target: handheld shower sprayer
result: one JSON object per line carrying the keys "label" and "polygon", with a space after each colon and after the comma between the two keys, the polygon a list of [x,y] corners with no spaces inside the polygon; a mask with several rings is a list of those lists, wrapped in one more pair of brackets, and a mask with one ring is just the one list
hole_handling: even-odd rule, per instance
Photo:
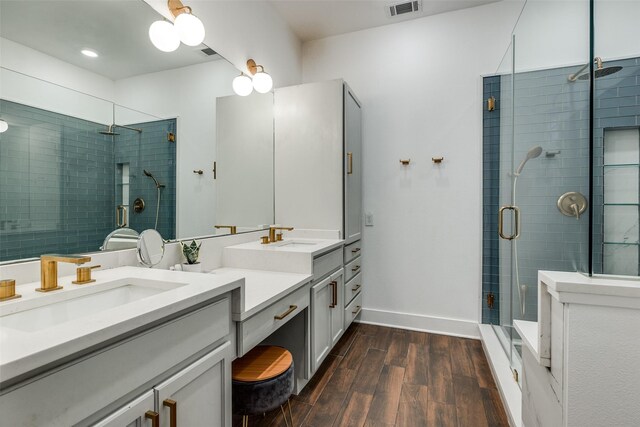
{"label": "handheld shower sprayer", "polygon": [[164,188],[165,186],[164,184],[160,184],[154,176],[154,175],[145,169],[144,168],[143,172],[146,176],[150,177],[154,182],[156,186],[156,188]]}
{"label": "handheld shower sprayer", "polygon": [[524,168],[525,164],[530,160],[539,157],[543,151],[541,146],[534,146],[528,151],[526,156],[519,165],[515,172],[514,171],[514,176],[519,176]]}
{"label": "handheld shower sprayer", "polygon": [[154,229],[157,230],[158,224],[161,195],[161,188],[165,188],[165,184],[160,184],[156,178],[155,179],[154,175],[145,169],[143,169],[143,173],[148,177],[149,177],[154,181],[157,191],[157,205],[156,212],[155,225]]}

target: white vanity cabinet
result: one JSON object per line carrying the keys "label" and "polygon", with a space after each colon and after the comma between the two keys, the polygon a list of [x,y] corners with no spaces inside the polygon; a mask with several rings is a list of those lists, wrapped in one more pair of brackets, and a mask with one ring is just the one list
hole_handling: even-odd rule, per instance
{"label": "white vanity cabinet", "polygon": [[112,427],[152,425],[155,417],[160,427],[172,427],[176,425],[194,426],[207,425],[225,426],[230,424],[230,414],[226,408],[230,408],[230,362],[229,351],[231,344],[227,342],[136,399],[106,417],[93,426],[98,427]]}
{"label": "white vanity cabinet", "polygon": [[344,300],[343,296],[344,288],[344,270],[340,269],[331,275],[313,285],[311,289],[311,303],[312,311],[311,334],[312,354],[311,372],[314,373],[326,357],[333,346],[338,342],[344,331]]}
{"label": "white vanity cabinet", "polygon": [[153,324],[142,326],[130,335],[80,355],[61,366],[44,372],[4,390],[0,400],[0,411],[3,425],[54,426],[87,425],[116,426],[131,425],[152,426],[150,420],[145,418],[148,411],[157,412],[162,426],[170,420],[168,408],[162,405],[165,398],[177,401],[178,420],[183,420],[182,425],[203,425],[202,420],[207,420],[206,425],[230,426],[230,366],[235,354],[234,330],[231,315],[231,295],[226,293],[222,298],[205,302]]}
{"label": "white vanity cabinet", "polygon": [[275,89],[274,99],[275,147],[275,222],[303,229],[339,230],[346,244],[359,240],[362,233],[362,158],[361,105],[347,84],[342,79]]}

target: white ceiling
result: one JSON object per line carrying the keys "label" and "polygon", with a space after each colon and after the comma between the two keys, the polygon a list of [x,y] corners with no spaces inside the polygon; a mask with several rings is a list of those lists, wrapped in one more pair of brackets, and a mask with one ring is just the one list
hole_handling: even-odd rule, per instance
{"label": "white ceiling", "polygon": [[[151,23],[161,18],[152,8],[142,1],[122,0],[61,1],[41,0],[0,0],[0,36],[88,70],[115,80],[132,76],[182,67],[222,58],[218,55],[207,56],[199,50],[207,46],[191,47],[181,45],[178,50],[170,53],[161,52],[152,45],[148,36],[148,28]],[[94,59],[86,57],[79,52],[86,47],[98,52],[100,56]]]}
{"label": "white ceiling", "polygon": [[391,0],[387,1],[371,0],[270,0],[279,13],[303,42],[340,34],[391,24],[399,22],[495,2],[501,0],[422,0],[422,10],[397,16],[392,18],[388,15],[386,7],[392,4],[401,3],[401,0]]}

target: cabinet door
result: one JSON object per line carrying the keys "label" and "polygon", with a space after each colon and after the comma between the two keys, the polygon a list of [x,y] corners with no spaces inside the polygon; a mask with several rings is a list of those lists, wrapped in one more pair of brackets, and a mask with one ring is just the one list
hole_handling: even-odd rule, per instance
{"label": "cabinet door", "polygon": [[125,405],[121,408],[94,425],[94,427],[151,427],[152,425],[151,420],[145,418],[146,411],[154,411],[154,392],[150,390],[138,398]]}
{"label": "cabinet door", "polygon": [[334,293],[332,296],[333,299],[330,310],[331,326],[331,348],[335,345],[341,337],[344,331],[344,270],[341,269],[339,272],[335,273],[331,276],[331,289]]}
{"label": "cabinet door", "polygon": [[332,300],[333,296],[331,282],[331,277],[328,277],[312,287],[311,296],[311,342],[312,346],[311,357],[311,373],[313,374],[328,354],[331,348],[331,344],[332,340],[330,320]]}
{"label": "cabinet door", "polygon": [[345,210],[344,214],[345,238],[345,245],[361,239],[362,229],[362,145],[361,112],[360,103],[347,85],[345,83],[344,88],[344,129],[345,163],[344,195],[345,199],[344,204]]}
{"label": "cabinet door", "polygon": [[[161,427],[188,426],[231,426],[231,361],[233,352],[229,341],[214,350],[179,372],[155,388],[160,416]],[[176,419],[177,423],[172,425],[172,416]],[[172,407],[174,401],[176,405]]]}

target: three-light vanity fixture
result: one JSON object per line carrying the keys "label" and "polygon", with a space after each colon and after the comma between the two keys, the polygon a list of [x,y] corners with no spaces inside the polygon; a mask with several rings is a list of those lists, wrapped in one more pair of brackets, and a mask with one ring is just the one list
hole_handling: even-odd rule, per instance
{"label": "three-light vanity fixture", "polygon": [[190,6],[184,6],[180,0],[168,0],[168,9],[175,18],[173,23],[166,20],[161,20],[153,22],[149,29],[149,36],[155,47],[164,52],[171,52],[176,50],[179,46],[181,42],[189,46],[197,46],[204,42],[205,32],[203,23],[193,14]]}
{"label": "three-light vanity fixture", "polygon": [[273,85],[272,77],[264,71],[264,67],[261,65],[257,65],[253,59],[249,59],[247,62],[247,68],[249,72],[253,77],[253,79],[244,73],[234,78],[232,85],[235,93],[240,96],[248,96],[254,89],[259,93],[267,93],[272,89]]}

